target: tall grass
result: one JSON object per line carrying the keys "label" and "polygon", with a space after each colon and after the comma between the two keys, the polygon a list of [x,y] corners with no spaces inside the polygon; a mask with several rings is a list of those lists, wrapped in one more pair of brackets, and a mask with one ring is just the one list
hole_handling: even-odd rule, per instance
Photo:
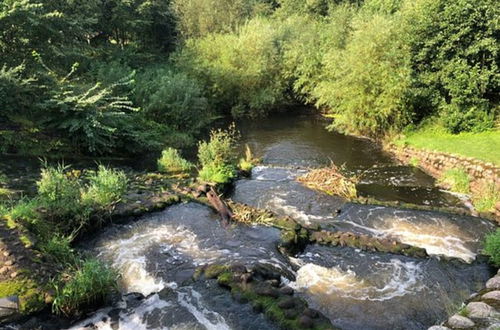
{"label": "tall grass", "polygon": [[467,194],[470,193],[470,179],[467,173],[464,169],[458,168],[450,169],[444,172],[442,176],[438,180],[440,184],[447,186],[452,191],[459,193]]}
{"label": "tall grass", "polygon": [[52,308],[55,313],[70,316],[76,315],[105,301],[108,296],[116,289],[117,274],[111,269],[101,262],[95,259],[89,259],[73,268],[65,275],[66,279],[54,284],[55,292],[55,296]]}
{"label": "tall grass", "polygon": [[97,172],[92,172],[88,177],[89,183],[86,190],[83,194],[83,201],[89,203],[98,207],[105,208],[110,206],[118,202],[126,191],[127,187],[127,178],[124,172],[107,167],[103,165],[99,165]]}
{"label": "tall grass", "polygon": [[193,164],[181,157],[177,149],[171,148],[167,148],[162,151],[162,156],[157,160],[158,170],[161,172],[172,174],[181,174],[189,171],[193,166]]}
{"label": "tall grass", "polygon": [[490,256],[490,259],[492,263],[498,266],[500,266],[500,229],[498,229],[493,233],[487,235],[485,242],[484,252],[485,254]]}
{"label": "tall grass", "polygon": [[483,212],[490,212],[494,210],[496,203],[500,201],[500,192],[496,186],[494,182],[484,182],[475,193],[473,197],[473,202],[474,206],[478,211]]}

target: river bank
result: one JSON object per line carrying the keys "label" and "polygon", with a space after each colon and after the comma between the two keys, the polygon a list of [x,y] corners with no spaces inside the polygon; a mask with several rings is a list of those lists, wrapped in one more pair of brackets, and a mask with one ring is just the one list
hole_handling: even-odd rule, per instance
{"label": "river bank", "polygon": [[[423,329],[446,320],[474,292],[479,291],[494,273],[481,253],[483,237],[497,227],[485,219],[435,211],[439,208],[460,207],[462,201],[436,187],[433,178],[412,167],[399,165],[376,145],[368,141],[322,131],[321,122],[302,117],[271,122],[268,128],[262,125],[241,128],[241,145],[247,144],[262,162],[251,174],[234,178],[231,185],[219,191],[233,212],[233,220],[226,225],[215,213],[194,177],[177,177],[149,171],[127,173],[129,184],[127,190],[98,230],[79,236],[75,246],[81,252],[108,263],[121,274],[119,293],[108,306],[74,326],[78,328],[138,325],[149,328],[182,325],[192,328],[276,328],[282,324],[321,327],[329,320],[329,326],[344,329],[370,328],[385,329],[390,324],[412,329]],[[356,198],[349,202],[343,197],[307,188],[299,179],[315,168],[328,167],[332,160],[346,176],[356,176]],[[38,317],[25,319],[15,326],[22,328],[49,316],[46,308]],[[397,207],[408,202],[424,209],[420,210]],[[263,264],[271,270],[266,276],[258,275]],[[241,280],[255,276],[255,283]],[[71,322],[65,321],[59,327],[69,327]],[[363,197],[367,204],[355,203]]]}

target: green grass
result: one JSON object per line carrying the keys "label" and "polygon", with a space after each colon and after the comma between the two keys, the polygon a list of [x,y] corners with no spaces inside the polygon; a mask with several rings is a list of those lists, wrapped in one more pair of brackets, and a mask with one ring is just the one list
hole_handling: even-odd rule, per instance
{"label": "green grass", "polygon": [[482,212],[493,212],[496,203],[500,201],[500,192],[497,188],[493,182],[486,182],[480,187],[479,191],[474,194],[473,199],[473,204],[477,211]]}
{"label": "green grass", "polygon": [[40,289],[38,284],[32,280],[18,279],[15,280],[11,280],[0,282],[0,297],[4,297],[16,295],[19,297],[19,304],[20,312],[25,315],[41,310],[45,306],[44,301],[44,295],[43,290]]}
{"label": "green grass", "polygon": [[498,266],[500,266],[500,229],[497,229],[496,231],[486,236],[484,251],[485,254],[489,256],[492,263]]}
{"label": "green grass", "polygon": [[168,148],[163,150],[161,156],[157,162],[158,169],[160,172],[172,174],[180,174],[185,173],[190,171],[193,166],[194,165],[180,156],[178,150],[172,148]]}
{"label": "green grass", "polygon": [[90,259],[85,261],[80,265],[73,268],[63,278],[65,279],[54,285],[55,291],[55,296],[52,308],[55,313],[70,316],[76,315],[100,305],[116,288],[117,278],[117,274],[111,269],[96,259]]}
{"label": "green grass", "polygon": [[474,158],[500,165],[500,131],[496,130],[492,131],[477,133],[469,133],[451,134],[436,126],[425,126],[420,129],[407,133],[405,137],[400,138],[394,142],[396,145],[401,146],[406,145],[420,149],[432,150]]}
{"label": "green grass", "polygon": [[94,205],[103,208],[108,207],[119,201],[126,191],[127,187],[127,177],[123,171],[117,170],[101,165],[99,165],[97,172],[93,172],[88,176],[89,184],[86,191],[83,194],[82,198],[84,202],[89,202]]}
{"label": "green grass", "polygon": [[458,168],[452,169],[445,171],[439,179],[439,183],[440,183],[450,188],[450,190],[459,193],[467,194],[470,193],[470,179],[467,173],[463,169]]}

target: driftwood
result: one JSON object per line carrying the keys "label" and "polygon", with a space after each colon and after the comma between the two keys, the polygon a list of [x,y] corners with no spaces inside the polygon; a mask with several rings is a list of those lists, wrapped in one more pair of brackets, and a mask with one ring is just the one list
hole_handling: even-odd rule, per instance
{"label": "driftwood", "polygon": [[220,215],[224,222],[228,223],[233,217],[233,213],[232,212],[224,201],[220,199],[220,198],[212,186],[209,191],[206,194],[207,198],[210,203],[217,211]]}

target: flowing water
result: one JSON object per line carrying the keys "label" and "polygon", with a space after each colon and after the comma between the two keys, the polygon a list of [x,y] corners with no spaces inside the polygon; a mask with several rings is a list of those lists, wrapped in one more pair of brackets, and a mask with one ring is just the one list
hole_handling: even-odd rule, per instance
{"label": "flowing water", "polygon": [[325,229],[339,229],[381,237],[390,237],[426,249],[431,258],[419,259],[390,254],[367,252],[345,247],[308,246],[301,254],[294,257],[283,256],[276,248],[279,238],[279,230],[260,226],[221,226],[217,216],[207,207],[193,203],[180,204],[157,213],[144,216],[129,224],[113,225],[83,247],[111,264],[122,273],[122,298],[119,303],[99,311],[89,318],[72,327],[79,329],[275,329],[275,325],[263,316],[252,311],[250,305],[234,302],[229,292],[218,287],[214,281],[192,281],[197,266],[213,263],[270,264],[282,270],[282,281],[295,288],[300,295],[329,318],[335,326],[344,329],[424,329],[444,319],[459,308],[461,303],[484,284],[492,272],[483,260],[477,256],[484,235],[496,228],[489,222],[481,219],[427,211],[420,211],[347,203],[342,199],[313,191],[296,182],[295,178],[307,172],[307,168],[326,165],[332,162],[355,174],[363,174],[358,188],[361,194],[379,199],[437,206],[455,206],[461,203],[456,197],[435,187],[433,178],[414,168],[399,165],[370,141],[327,132],[322,121],[309,117],[283,117],[240,127],[243,139],[264,162],[254,169],[251,178],[238,181],[235,186],[232,199],[258,207],[271,209],[280,214],[290,216],[303,224],[318,224]]}

